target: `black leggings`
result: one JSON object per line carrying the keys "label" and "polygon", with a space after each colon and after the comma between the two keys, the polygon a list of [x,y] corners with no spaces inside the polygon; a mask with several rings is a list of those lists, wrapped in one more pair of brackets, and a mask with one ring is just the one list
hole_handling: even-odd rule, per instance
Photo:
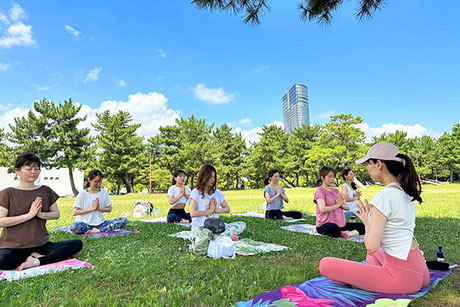
{"label": "black leggings", "polygon": [[341,231],[344,231],[349,230],[347,231],[357,230],[360,235],[363,235],[365,232],[365,227],[363,223],[346,223],[346,225],[340,228],[337,224],[333,223],[326,223],[316,228],[318,233],[336,238],[340,237],[341,235]]}
{"label": "black leggings", "polygon": [[301,219],[302,217],[302,213],[298,211],[290,211],[272,210],[267,210],[265,214],[265,218],[268,219],[283,219],[283,215],[287,217],[290,217],[294,219]]}
{"label": "black leggings", "polygon": [[61,261],[66,259],[77,253],[82,249],[83,245],[82,240],[66,240],[68,241],[52,242],[48,242],[41,246],[30,248],[17,249],[7,248],[0,249],[0,270],[14,270],[21,264],[34,252],[44,255],[43,257],[38,258],[40,265],[44,265]]}
{"label": "black leggings", "polygon": [[184,209],[170,209],[167,216],[167,222],[170,223],[177,223],[181,221],[181,219],[185,219],[189,221],[190,222],[192,221],[191,217],[189,213],[186,213]]}

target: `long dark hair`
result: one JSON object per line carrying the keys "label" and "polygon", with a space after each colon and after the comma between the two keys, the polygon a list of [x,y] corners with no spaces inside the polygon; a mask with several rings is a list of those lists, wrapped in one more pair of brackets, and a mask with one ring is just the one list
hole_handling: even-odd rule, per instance
{"label": "long dark hair", "polygon": [[[346,181],[345,175],[346,176],[348,176],[348,174],[351,170],[352,171],[350,167],[347,167],[342,170],[342,176],[345,181]],[[351,186],[353,190],[356,190],[357,188],[356,184],[353,182],[351,182]]]}
{"label": "long dark hair", "polygon": [[196,188],[199,190],[202,195],[203,199],[204,197],[204,191],[206,182],[209,180],[212,175],[213,171],[215,175],[214,178],[215,179],[213,187],[212,186],[208,194],[212,194],[214,193],[216,189],[217,179],[217,173],[215,168],[211,164],[207,164],[201,167],[198,175],[197,180]]}
{"label": "long dark hair", "polygon": [[268,173],[267,179],[266,177],[264,180],[264,184],[267,185],[270,183],[270,178],[274,176],[274,174],[278,173],[280,172],[276,169],[270,169]]}
{"label": "long dark hair", "polygon": [[40,169],[42,164],[38,156],[31,152],[24,152],[19,155],[15,161],[14,167],[16,170],[20,170],[22,166],[26,165],[29,166],[38,166]]}
{"label": "long dark hair", "polygon": [[104,177],[101,171],[97,169],[92,169],[88,174],[85,185],[85,188],[89,188],[90,187],[90,183],[89,180],[92,180],[98,176],[100,176],[102,180],[103,176]]}
{"label": "long dark hair", "polygon": [[336,174],[334,169],[330,167],[326,166],[323,166],[319,171],[319,178],[316,182],[317,187],[322,185],[322,176],[323,178],[325,177],[331,172],[333,172],[335,176],[335,174]]}
{"label": "long dark hair", "polygon": [[184,173],[186,172],[180,169],[179,169],[177,170],[173,173],[172,185],[175,185],[176,184],[176,180],[174,178],[180,175],[181,174],[187,175]]}
{"label": "long dark hair", "polygon": [[[402,188],[408,195],[412,197],[412,201],[416,200],[420,203],[422,203],[421,192],[422,194],[420,179],[416,171],[413,163],[411,159],[407,156],[400,153],[395,156],[402,159],[403,159],[405,163],[397,161],[379,160],[385,164],[388,170],[391,174],[399,179]],[[378,161],[375,159],[370,159],[375,163]]]}

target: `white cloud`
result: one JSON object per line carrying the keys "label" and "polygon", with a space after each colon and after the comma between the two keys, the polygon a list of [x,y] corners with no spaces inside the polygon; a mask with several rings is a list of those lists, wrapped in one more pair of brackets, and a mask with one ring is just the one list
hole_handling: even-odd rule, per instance
{"label": "white cloud", "polygon": [[[250,146],[250,143],[258,142],[260,139],[260,133],[262,133],[262,127],[255,127],[250,129],[246,129],[239,127],[237,127],[233,130],[237,133],[241,133],[242,137],[245,141],[247,146]],[[283,128],[284,126],[282,122],[278,121],[274,121],[274,122],[268,124],[265,126],[272,126],[272,125]]]}
{"label": "white cloud", "polygon": [[247,126],[252,125],[252,123],[251,119],[247,118],[245,118],[238,121],[239,126],[240,125]]}
{"label": "white cloud", "polygon": [[120,87],[126,87],[126,82],[123,80],[118,80],[116,83],[117,86]]}
{"label": "white cloud", "polygon": [[166,55],[165,51],[164,51],[160,49],[155,49],[155,52],[157,52],[161,58],[165,58],[166,56]]}
{"label": "white cloud", "polygon": [[9,124],[14,124],[14,118],[17,118],[26,117],[29,111],[29,109],[25,109],[18,107],[12,108],[11,110],[12,105],[8,105],[4,107],[0,107],[0,110],[7,110],[1,115],[0,116],[0,128],[6,128],[6,130],[10,130],[9,128]]}
{"label": "white cloud", "polygon": [[225,91],[222,87],[218,88],[210,88],[206,87],[206,85],[202,83],[201,83],[192,88],[191,86],[190,90],[195,93],[195,97],[201,100],[210,102],[214,104],[224,104],[229,102],[234,99],[235,94],[230,94],[225,92]]}
{"label": "white cloud", "polygon": [[255,69],[250,72],[252,73],[259,73],[270,69],[272,67],[269,65],[261,65],[263,66],[259,66]]}
{"label": "white cloud", "polygon": [[28,18],[23,8],[17,4],[13,4],[12,7],[9,12],[10,17],[13,22],[16,22],[22,19]]}
{"label": "white cloud", "polygon": [[78,40],[79,36],[82,33],[76,30],[72,27],[67,25],[65,25],[65,28],[68,33],[72,35],[75,39],[76,40]]}
{"label": "white cloud", "polygon": [[0,62],[0,71],[5,71],[9,68],[9,64],[4,63]]}
{"label": "white cloud", "polygon": [[85,79],[83,80],[85,83],[91,81],[97,81],[99,77],[99,73],[102,69],[101,67],[97,67],[88,72]]}
{"label": "white cloud", "polygon": [[355,126],[359,128],[365,133],[366,139],[368,141],[372,140],[372,137],[381,135],[385,133],[394,133],[397,131],[402,131],[407,133],[408,138],[420,137],[424,135],[430,135],[436,137],[439,135],[434,132],[427,129],[419,124],[409,125],[389,123],[383,125],[379,127],[374,128],[370,127],[367,123],[362,123]]}
{"label": "white cloud", "polygon": [[138,131],[138,135],[142,135],[148,137],[158,134],[160,126],[173,125],[175,124],[175,120],[180,118],[180,111],[169,109],[167,106],[168,99],[163,94],[156,92],[151,92],[147,94],[139,92],[128,96],[128,101],[119,101],[111,100],[102,102],[98,108],[94,109],[84,104],[79,114],[80,116],[88,115],[87,121],[81,127],[89,127],[92,129],[91,123],[96,122],[96,113],[101,113],[107,110],[111,112],[112,115],[121,110],[129,112],[133,118],[133,122],[142,124]]}
{"label": "white cloud", "polygon": [[35,47],[36,43],[32,37],[32,26],[24,24],[21,20],[27,18],[26,14],[23,8],[17,4],[13,4],[7,15],[0,13],[0,21],[7,26],[7,29],[0,34],[0,48],[9,48],[15,46],[31,47]]}

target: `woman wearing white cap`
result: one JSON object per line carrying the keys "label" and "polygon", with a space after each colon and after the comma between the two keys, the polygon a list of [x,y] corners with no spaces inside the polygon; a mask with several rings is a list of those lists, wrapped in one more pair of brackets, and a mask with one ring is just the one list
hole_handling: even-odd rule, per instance
{"label": "woman wearing white cap", "polygon": [[354,287],[370,291],[391,294],[406,294],[416,292],[429,285],[429,273],[422,254],[413,235],[415,224],[416,210],[414,200],[422,203],[420,181],[413,164],[409,157],[400,153],[395,145],[388,143],[379,143],[370,148],[366,156],[355,163],[366,164],[369,173],[374,181],[384,183],[385,187],[374,196],[369,204],[367,200],[358,202],[358,211],[356,215],[361,219],[365,226],[365,244],[367,251],[366,263],[360,263],[332,257],[323,258],[320,262],[319,269],[322,275],[339,284],[348,284]]}

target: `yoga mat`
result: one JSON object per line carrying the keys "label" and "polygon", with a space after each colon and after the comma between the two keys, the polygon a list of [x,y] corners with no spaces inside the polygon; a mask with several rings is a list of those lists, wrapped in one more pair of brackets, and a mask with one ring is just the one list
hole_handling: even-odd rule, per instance
{"label": "yoga mat", "polygon": [[[316,227],[315,225],[305,224],[294,224],[296,225],[282,226],[281,227],[281,228],[287,230],[296,232],[309,233],[307,234],[322,236],[331,238],[333,238],[328,236],[322,235],[317,232]],[[361,236],[355,236],[348,239],[345,239],[341,237],[336,239],[339,239],[357,242],[364,242],[364,237],[363,235]]]}
{"label": "yoga mat", "polygon": [[377,299],[402,300],[410,300],[422,296],[435,286],[441,280],[449,275],[453,270],[441,271],[429,270],[430,274],[430,284],[416,293],[395,295],[370,292],[358,289],[354,289],[348,286],[339,285],[324,277],[319,277],[294,286],[286,286],[274,291],[263,293],[248,301],[235,303],[237,307],[262,306],[326,306],[346,307],[350,306],[363,307],[374,303]]}
{"label": "yoga mat", "polygon": [[[235,250],[236,254],[246,256],[275,251],[281,251],[288,248],[288,247],[275,244],[262,242],[253,240],[251,239],[243,238],[235,242]],[[191,240],[191,231],[182,231],[177,233],[171,234],[168,236],[179,238],[186,240]]]}
{"label": "yoga mat", "polygon": [[[265,214],[263,213],[258,213],[253,211],[249,211],[251,212],[248,212],[240,214],[232,214],[235,216],[255,217],[258,218],[265,218]],[[285,220],[278,220],[281,221],[291,223],[306,220],[303,218],[299,219]],[[314,216],[313,214],[308,214],[306,215],[310,215]]]}
{"label": "yoga mat", "polygon": [[[111,236],[124,235],[132,233],[138,234],[141,231],[130,231],[123,228],[120,228],[122,229],[107,232],[103,232],[94,234],[82,234],[82,236],[93,238],[100,238],[106,236]],[[63,227],[57,227],[53,229],[70,233],[74,233],[70,230],[70,226],[67,226]]]}
{"label": "yoga mat", "polygon": [[18,280],[24,278],[34,277],[35,276],[47,274],[72,268],[73,269],[77,269],[85,267],[93,268],[95,266],[90,263],[73,258],[55,263],[40,266],[19,271],[12,270],[0,271],[0,279],[9,281]]}
{"label": "yoga mat", "polygon": [[[142,222],[153,223],[167,223],[167,218],[165,217],[160,217],[158,218],[154,218],[144,219],[138,220]],[[178,225],[186,227],[191,227],[192,224],[190,223],[170,223],[173,224]]]}

